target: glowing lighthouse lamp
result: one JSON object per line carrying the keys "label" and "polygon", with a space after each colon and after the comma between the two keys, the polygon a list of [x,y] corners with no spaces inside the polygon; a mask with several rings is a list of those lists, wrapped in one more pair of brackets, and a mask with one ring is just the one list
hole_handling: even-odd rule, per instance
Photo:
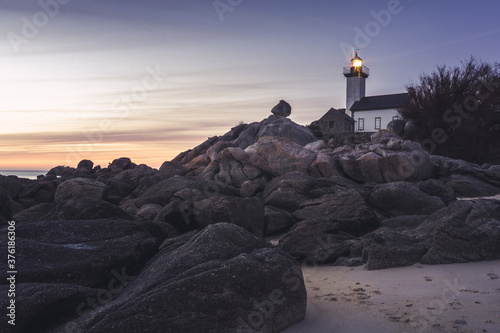
{"label": "glowing lighthouse lamp", "polygon": [[357,52],[355,56],[352,60],[351,58],[351,67],[355,67],[360,68],[362,67],[362,59],[358,56]]}
{"label": "glowing lighthouse lamp", "polygon": [[344,75],[346,75],[346,77],[351,76],[361,76],[365,78],[369,76],[369,70],[364,65],[363,67],[363,62],[361,58],[359,56],[358,51],[355,51],[355,55],[354,56],[351,60],[351,67],[349,68],[350,67],[345,68]]}

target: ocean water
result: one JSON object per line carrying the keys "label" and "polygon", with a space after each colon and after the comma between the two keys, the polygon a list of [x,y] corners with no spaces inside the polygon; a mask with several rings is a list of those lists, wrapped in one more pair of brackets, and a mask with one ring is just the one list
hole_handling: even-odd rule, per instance
{"label": "ocean water", "polygon": [[49,171],[45,170],[0,170],[0,175],[9,176],[14,175],[12,176],[16,176],[20,178],[37,179],[38,174],[39,175],[44,175]]}

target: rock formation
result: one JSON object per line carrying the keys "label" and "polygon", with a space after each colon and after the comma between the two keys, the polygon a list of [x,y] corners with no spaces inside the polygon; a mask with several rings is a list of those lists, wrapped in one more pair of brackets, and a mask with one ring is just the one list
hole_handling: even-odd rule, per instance
{"label": "rock formation", "polygon": [[[500,203],[498,199],[481,198],[500,194],[500,166],[478,165],[439,156],[430,156],[416,143],[402,139],[393,132],[384,131],[374,134],[369,142],[336,146],[316,139],[310,130],[286,118],[290,110],[284,102],[275,107],[277,113],[260,122],[239,125],[223,135],[214,137],[164,163],[159,170],[121,158],[102,168],[85,159],[74,168],[59,165],[37,180],[0,176],[0,233],[5,237],[7,220],[17,221],[17,242],[19,250],[19,304],[24,304],[19,319],[21,332],[101,332],[105,331],[156,332],[160,329],[167,332],[195,331],[202,326],[209,332],[258,331],[279,332],[304,318],[306,297],[299,262],[364,265],[370,270],[422,263],[435,264],[500,259]],[[7,291],[4,280],[0,285],[0,292]],[[7,271],[6,262],[0,262],[0,269]],[[275,241],[273,247],[262,239]],[[88,305],[88,300],[102,300]]]}
{"label": "rock formation", "polygon": [[291,113],[291,106],[286,101],[282,100],[280,100],[280,102],[270,111],[275,115],[284,117],[288,117]]}

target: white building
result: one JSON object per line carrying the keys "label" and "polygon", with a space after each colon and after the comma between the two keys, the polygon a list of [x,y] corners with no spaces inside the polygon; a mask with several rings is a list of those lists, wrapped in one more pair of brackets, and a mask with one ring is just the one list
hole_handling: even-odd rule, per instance
{"label": "white building", "polygon": [[351,61],[351,67],[345,67],[343,73],[347,80],[346,89],[346,114],[353,118],[355,123],[354,132],[374,132],[382,129],[386,129],[390,121],[401,118],[398,113],[397,109],[402,107],[408,98],[408,94],[405,93],[365,97],[366,81],[369,75],[369,69],[363,65],[362,60],[356,51],[354,58]]}

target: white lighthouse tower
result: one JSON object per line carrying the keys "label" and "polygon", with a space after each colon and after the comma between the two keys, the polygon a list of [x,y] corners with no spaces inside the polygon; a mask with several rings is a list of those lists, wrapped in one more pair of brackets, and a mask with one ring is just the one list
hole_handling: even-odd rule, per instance
{"label": "white lighthouse tower", "polygon": [[351,60],[351,67],[344,67],[343,72],[344,76],[347,78],[346,99],[346,112],[349,116],[353,117],[353,112],[350,110],[352,106],[356,101],[360,101],[365,96],[366,86],[366,80],[369,75],[369,69],[363,65],[362,60],[358,55],[359,51],[357,49],[354,56]]}

